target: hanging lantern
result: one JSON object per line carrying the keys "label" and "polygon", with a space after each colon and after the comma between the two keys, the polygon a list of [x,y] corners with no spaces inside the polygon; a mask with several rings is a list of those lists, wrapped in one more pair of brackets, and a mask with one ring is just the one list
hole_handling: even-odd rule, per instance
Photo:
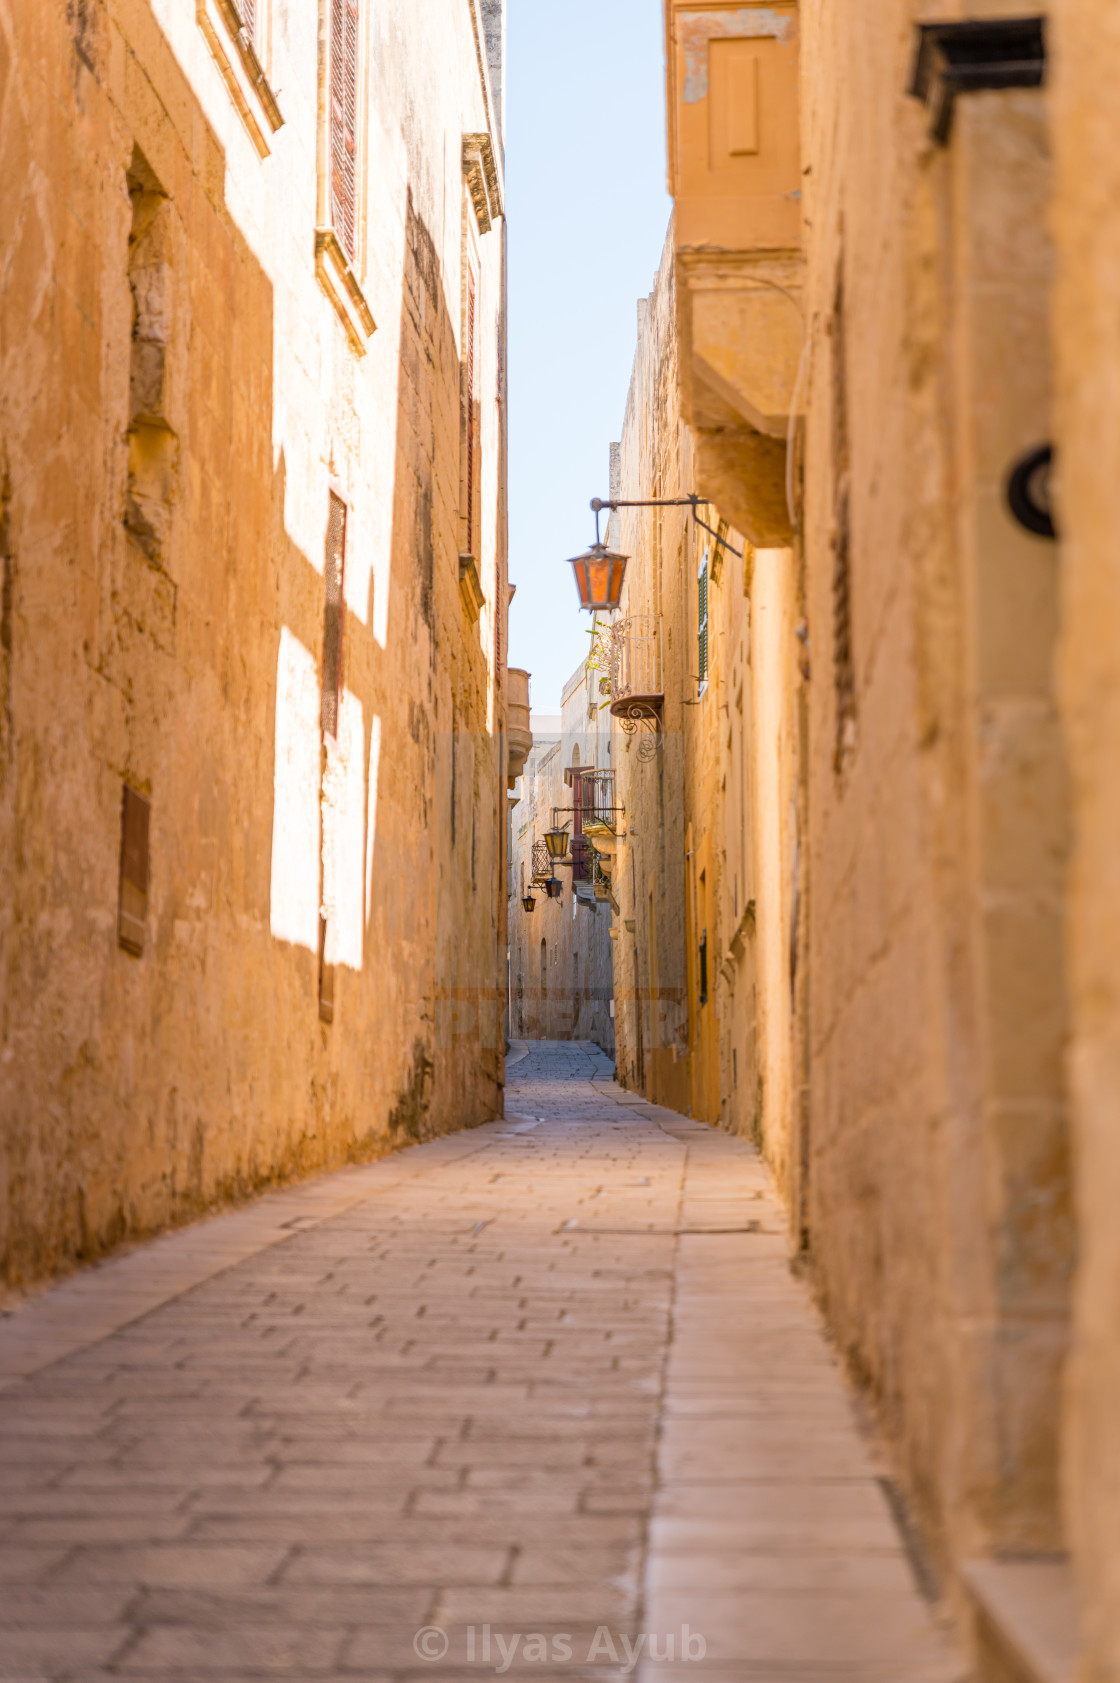
{"label": "hanging lantern", "polygon": [[530,914],[534,911],[536,902],[534,897],[530,894],[526,894],[522,899],[522,905],[525,912]]}
{"label": "hanging lantern", "polygon": [[553,860],[561,859],[566,855],[568,838],[566,827],[556,826],[545,832],[544,836],[549,858]]}
{"label": "hanging lantern", "polygon": [[613,611],[618,609],[628,556],[609,550],[605,544],[597,542],[587,552],[570,560],[569,564],[573,567],[581,609],[589,611]]}
{"label": "hanging lantern", "polygon": [[544,885],[549,899],[557,899],[561,897],[563,889],[562,882],[556,878],[552,878]]}

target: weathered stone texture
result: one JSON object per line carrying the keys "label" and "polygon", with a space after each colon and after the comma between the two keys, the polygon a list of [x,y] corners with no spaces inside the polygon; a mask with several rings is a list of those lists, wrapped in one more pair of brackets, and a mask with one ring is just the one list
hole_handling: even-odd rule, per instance
{"label": "weathered stone texture", "polygon": [[[763,1143],[784,1193],[791,1193],[794,1100],[791,950],[797,938],[796,824],[789,814],[798,776],[797,696],[801,685],[793,638],[798,586],[790,550],[754,550],[728,520],[706,475],[708,460],[680,413],[680,265],[671,228],[653,290],[638,306],[638,341],[620,449],[620,497],[632,500],[708,495],[698,526],[687,508],[620,509],[619,545],[631,558],[621,615],[658,628],[664,699],[658,752],[648,758],[652,736],[615,729],[612,748],[631,839],[621,853],[617,887],[623,924],[614,951],[621,1078],[658,1099]],[[700,682],[700,573],[707,566],[706,670]]]}
{"label": "weathered stone texture", "polygon": [[[377,327],[361,359],[316,277],[318,55],[316,10],[275,0],[266,67],[286,120],[260,157],[191,6],[142,0],[52,4],[0,6],[3,183],[0,405],[3,583],[0,599],[0,972],[0,1248],[6,1280],[18,1285],[269,1181],[388,1150],[397,1140],[484,1119],[500,1107],[502,637],[506,602],[501,427],[502,233],[480,238],[477,400],[483,617],[472,626],[459,595],[462,137],[489,125],[470,6],[442,0],[363,11],[360,231],[355,269]],[[146,949],[137,959],[116,945],[122,782],[152,801]],[[348,501],[338,729],[319,733],[326,537],[330,486]],[[333,1023],[320,1021],[319,906],[328,911],[325,959],[334,976]]]}
{"label": "weathered stone texture", "polygon": [[[559,719],[534,714],[534,746],[515,787],[511,810],[511,850],[509,920],[510,1031],[514,1038],[585,1041],[614,1056],[612,909],[607,901],[590,902],[583,898],[590,886],[583,880],[577,897],[571,864],[556,864],[553,872],[562,885],[562,897],[551,900],[541,886],[531,890],[535,903],[531,913],[521,903],[532,884],[534,843],[542,842],[555,809],[573,808],[573,782],[564,775],[574,767],[611,769],[611,735],[606,712],[590,717],[589,696],[598,702],[597,669],[581,664],[565,685]],[[573,812],[559,811],[558,820],[574,833]]]}
{"label": "weathered stone texture", "polygon": [[1074,1298],[1075,1335],[1069,1383],[1064,1487],[1083,1621],[1083,1683],[1120,1677],[1120,1227],[1115,1216],[1120,1189],[1120,1132],[1117,1127],[1117,1093],[1120,1089],[1120,855],[1117,845],[1120,733],[1120,563],[1118,559],[1116,490],[1120,471],[1120,250],[1118,114],[1113,69],[1120,46],[1120,22],[1113,8],[1088,0],[1064,0],[1053,16],[1056,189],[1053,212],[1059,261],[1054,313],[1062,638],[1060,664],[1064,722],[1071,763],[1074,846],[1069,890],[1070,1046],[1068,1055],[1074,1123],[1079,1261]]}
{"label": "weathered stone texture", "polygon": [[[1015,456],[1050,433],[1046,340],[1052,260],[1045,229],[1049,177],[1046,98],[1032,91],[975,95],[958,101],[950,149],[933,146],[922,107],[904,97],[912,48],[909,8],[851,7],[840,13],[805,7],[803,96],[810,337],[804,538],[813,669],[810,693],[811,1241],[818,1278],[841,1341],[875,1393],[919,1509],[947,1554],[1060,1547],[1055,1422],[1070,1246],[1061,1047],[1066,1022],[1062,965],[1063,773],[1050,674],[1056,623],[1053,546],[1016,528],[1003,502],[1003,480]],[[837,589],[842,519],[852,706],[843,724]]]}

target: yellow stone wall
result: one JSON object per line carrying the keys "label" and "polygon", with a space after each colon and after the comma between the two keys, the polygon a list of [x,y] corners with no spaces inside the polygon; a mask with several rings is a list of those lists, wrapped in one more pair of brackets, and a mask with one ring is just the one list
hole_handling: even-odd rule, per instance
{"label": "yellow stone wall", "polygon": [[1070,757],[1074,843],[1069,896],[1070,1043],[1069,1050],[1079,1263],[1075,1282],[1073,1356],[1067,1391],[1065,1493],[1082,1619],[1081,1683],[1100,1683],[1120,1675],[1120,1230],[1116,1217],[1120,1186],[1120,853],[1117,849],[1120,747],[1120,563],[1116,491],[1120,470],[1120,219],[1118,211],[1120,117],[1112,72],[1120,46],[1120,21],[1113,7],[1090,0],[1070,0],[1055,9],[1052,30],[1056,186],[1053,211],[1058,258],[1054,324],[1062,631],[1060,665],[1063,714]]}
{"label": "yellow stone wall", "polygon": [[[0,481],[3,583],[0,616],[0,1242],[5,1280],[18,1286],[253,1188],[487,1118],[500,1109],[505,946],[503,685],[506,592],[501,392],[503,224],[481,231],[463,168],[463,136],[490,136],[500,192],[499,94],[485,70],[494,48],[469,0],[425,0],[364,8],[359,110],[358,238],[349,291],[316,270],[316,231],[324,216],[318,9],[273,0],[261,52],[285,122],[274,132],[237,81],[237,52],[219,0],[100,0],[31,6],[0,0],[0,268]],[[482,612],[459,587],[463,521],[461,361],[464,242],[477,246],[475,560]],[[117,946],[122,784],[151,799],[150,890],[142,957]],[[331,488],[348,502],[342,671],[337,735],[320,732],[327,518]],[[320,1019],[319,906],[327,911],[325,962],[334,979],[333,1022]]]}
{"label": "yellow stone wall", "polygon": [[[628,496],[698,490],[751,538],[745,607],[717,592],[711,687],[720,707],[681,721],[681,766],[665,772],[666,847],[706,860],[712,823],[723,835],[719,1104],[725,1124],[754,1128],[787,1196],[791,1229],[847,1361],[873,1400],[893,1448],[898,1480],[946,1590],[959,1591],[970,1559],[1060,1558],[1068,1532],[1060,1493],[1062,1389],[1074,1244],[1064,1052],[1069,1025],[1064,919],[1070,809],[1054,672],[1065,552],[1014,522],[1004,492],[1014,462],[1055,435],[1052,383],[1054,102],[1048,87],[970,93],[957,99],[946,145],[909,89],[918,37],[911,5],[858,0],[844,7],[666,0],[669,175],[676,202],[673,275],[663,269],[643,323],[631,400]],[[1108,174],[1093,173],[1090,143],[1106,133],[1104,69],[1066,141],[1066,179],[1080,178],[1059,237],[1092,253],[1057,316],[1068,362],[1064,402],[1077,427],[1076,466],[1059,468],[1063,508],[1075,473],[1077,518],[1105,555],[1108,455],[1097,447],[1111,333],[1093,334],[1109,307]],[[1107,1334],[1112,1242],[1083,1267],[1079,1311],[1099,1342],[1074,1363],[1075,1457],[1067,1477],[1102,1607],[1116,1568],[1099,1558],[1116,1506],[1087,1468],[1115,1465],[1115,1342]],[[1065,699],[1087,767],[1105,752],[1111,655],[1107,589],[1083,539],[1065,598],[1087,623],[1067,631]],[[1096,1014],[1080,1039],[1075,972],[1073,1069],[1079,1080],[1103,1052],[1110,933],[1084,875],[1081,986]],[[1090,63],[1088,5],[1068,5],[1067,112]],[[738,850],[751,854],[753,918],[737,921],[726,877]],[[1023,9],[998,1],[944,8],[956,19],[1014,17]],[[734,1078],[746,1063],[759,1090],[749,1123]],[[1080,658],[1089,615],[1095,615],[1099,667]],[[1099,1151],[1107,1124],[1088,1107],[1084,1125]],[[1105,847],[1107,806],[1084,807]],[[1050,41],[1061,88],[1062,27]],[[697,1114],[718,1114],[693,1083]],[[1107,1154],[1093,1183],[1107,1199]]]}
{"label": "yellow stone wall", "polygon": [[553,723],[534,714],[534,747],[514,787],[509,910],[510,1030],[512,1038],[591,1041],[613,1056],[611,908],[605,899],[590,905],[574,894],[571,865],[558,863],[552,868],[563,889],[560,898],[550,899],[542,887],[533,888],[534,910],[526,913],[521,902],[533,876],[533,846],[550,826],[555,808],[558,822],[573,831],[573,788],[565,773],[572,767],[610,769],[610,732],[606,714],[598,711],[598,669],[581,663],[564,687],[561,713]]}
{"label": "yellow stone wall", "polygon": [[[698,511],[714,535],[680,507],[619,510],[617,543],[630,556],[617,635],[631,622],[660,627],[663,699],[658,748],[644,726],[628,733],[617,718],[611,746],[628,833],[616,879],[620,926],[614,953],[619,1076],[652,1098],[758,1140],[792,1200],[795,1037],[792,1025],[798,904],[795,796],[800,758],[797,709],[801,683],[794,634],[798,595],[795,558],[789,549],[755,550],[711,502]],[[619,497],[627,500],[713,495],[680,407],[677,230],[671,229],[653,292],[639,304],[637,349],[621,443]],[[700,683],[700,571],[707,566],[707,671]]]}
{"label": "yellow stone wall", "polygon": [[810,1239],[817,1279],[842,1347],[870,1388],[897,1449],[904,1482],[940,1559],[1060,1548],[1057,1417],[1071,1249],[1062,1046],[1066,1027],[1061,893],[1066,843],[1063,766],[1053,688],[1058,572],[1054,545],[1017,527],[1004,504],[1004,478],[1019,453],[1049,437],[1049,112],[1045,93],[1024,89],[960,98],[947,147],[932,143],[926,111],[907,93],[914,42],[907,5],[804,11],[802,96],[809,338],[803,513],[810,642]]}

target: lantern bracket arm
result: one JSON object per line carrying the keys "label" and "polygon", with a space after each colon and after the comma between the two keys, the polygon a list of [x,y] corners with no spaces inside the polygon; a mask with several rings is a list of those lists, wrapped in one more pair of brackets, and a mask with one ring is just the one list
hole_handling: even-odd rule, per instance
{"label": "lantern bracket arm", "polygon": [[600,499],[596,497],[591,499],[590,506],[596,517],[596,542],[599,543],[599,515],[601,511],[632,507],[655,507],[686,506],[691,508],[694,522],[718,541],[731,554],[741,559],[742,553],[729,544],[725,538],[698,515],[698,505],[709,506],[707,499],[700,498],[696,493],[685,497],[664,499]]}
{"label": "lantern bracket arm", "polygon": [[[586,817],[592,809],[587,807],[553,807],[552,811],[554,815],[561,812],[581,813]],[[593,810],[597,812],[606,811],[624,813],[626,809],[624,805],[606,807],[595,805]]]}

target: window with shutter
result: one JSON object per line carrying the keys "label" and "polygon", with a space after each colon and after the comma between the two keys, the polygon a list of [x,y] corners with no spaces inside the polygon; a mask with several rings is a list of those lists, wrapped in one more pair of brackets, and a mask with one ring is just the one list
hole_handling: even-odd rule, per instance
{"label": "window with shutter", "polygon": [[127,784],[123,788],[121,816],[121,843],[119,889],[118,937],[120,947],[138,958],[144,953],[148,903],[150,802]]}
{"label": "window with shutter", "polygon": [[346,504],[332,491],[329,497],[329,510],[325,554],[325,612],[321,727],[324,735],[337,736],[342,657],[346,520]]}
{"label": "window with shutter", "polygon": [[359,32],[359,0],[331,0],[330,61],[329,89],[330,97],[330,205],[332,226],[348,258],[353,262],[357,251],[358,123]]}
{"label": "window with shutter", "polygon": [[831,332],[832,345],[832,445],[834,492],[833,556],[833,665],[836,717],[834,767],[838,774],[843,772],[856,744],[856,694],[852,630],[850,455],[846,371],[846,336],[842,252],[837,271]]}
{"label": "window with shutter", "polygon": [[698,576],[698,678],[701,689],[706,685],[708,676],[709,649],[708,632],[708,554],[706,550]]}
{"label": "window with shutter", "polygon": [[238,9],[241,21],[251,43],[256,47],[257,39],[257,18],[258,0],[238,0]]}
{"label": "window with shutter", "polygon": [[319,1012],[320,1020],[325,1023],[333,1023],[334,1009],[335,967],[326,961],[326,950],[328,931],[327,917],[321,912],[320,918],[319,969]]}

